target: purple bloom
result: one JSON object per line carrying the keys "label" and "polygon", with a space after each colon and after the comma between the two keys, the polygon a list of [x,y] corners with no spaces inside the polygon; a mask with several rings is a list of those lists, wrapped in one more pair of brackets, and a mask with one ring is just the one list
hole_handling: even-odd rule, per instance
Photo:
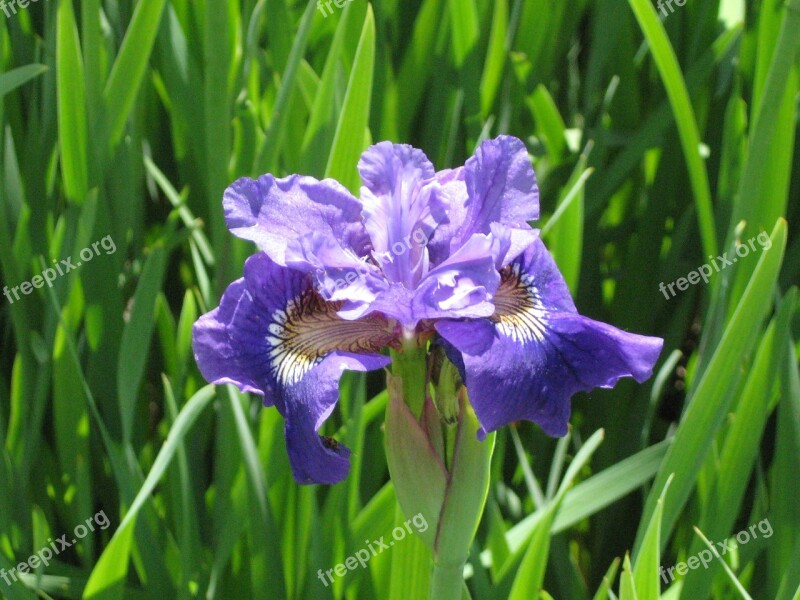
{"label": "purple bloom", "polygon": [[260,252],[246,261],[243,278],[229,285],[218,308],[200,318],[194,327],[194,352],[203,376],[215,384],[231,383],[263,397],[265,406],[276,406],[285,419],[286,444],[294,477],[301,483],[337,483],[349,472],[349,449],[317,434],[338,400],[338,383],[343,370],[367,371],[383,368],[390,360],[380,352],[414,338],[421,344],[438,332],[466,384],[472,404],[485,433],[517,419],[533,419],[550,435],[564,435],[570,411],[569,398],[578,391],[611,386],[623,375],[642,381],[649,377],[663,341],[629,334],[578,315],[559,271],[529,222],[539,217],[538,187],[526,148],[519,139],[504,136],[484,142],[462,168],[437,173],[421,150],[384,142],[367,149],[358,165],[363,183],[360,200],[335,181],[303,177],[240,179],[226,191],[223,202],[228,226],[236,236],[255,242]]}

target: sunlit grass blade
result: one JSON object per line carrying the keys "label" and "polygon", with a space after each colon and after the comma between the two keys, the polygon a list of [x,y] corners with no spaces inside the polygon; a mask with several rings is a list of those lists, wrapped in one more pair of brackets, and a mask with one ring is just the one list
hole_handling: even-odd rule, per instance
{"label": "sunlit grass blade", "polygon": [[452,47],[454,62],[457,68],[462,67],[470,53],[474,51],[479,38],[479,19],[475,0],[448,0],[452,37]]}
{"label": "sunlit grass blade", "polygon": [[637,592],[631,566],[629,555],[626,554],[623,563],[623,569],[620,581],[620,591],[619,600],[638,600]]}
{"label": "sunlit grass blade", "polygon": [[352,191],[357,192],[359,181],[356,166],[360,155],[364,149],[365,132],[369,122],[370,102],[372,96],[373,74],[375,55],[375,23],[371,5],[366,15],[343,105],[326,169],[325,176],[336,179],[342,183]]}
{"label": "sunlit grass blade", "polygon": [[[159,452],[147,477],[109,543],[95,568],[98,589],[103,589],[107,584],[106,573],[113,574],[115,580],[125,576],[128,569],[114,569],[113,564],[123,564],[127,566],[130,549],[129,538],[135,527],[138,514],[167,470],[181,443],[196,420],[215,397],[215,388],[209,385],[197,392],[186,404],[179,414],[167,438]],[[90,581],[90,591],[96,586]]]}
{"label": "sunlit grass blade", "polygon": [[604,576],[601,584],[594,596],[592,600],[608,600],[608,596],[611,589],[612,589],[613,583],[616,579],[616,575],[621,561],[619,558],[615,558],[612,563],[607,572]]}
{"label": "sunlit grass blade", "polygon": [[125,124],[129,116],[144,76],[151,50],[153,46],[163,10],[166,0],[153,0],[137,3],[129,27],[108,78],[103,94],[105,113],[108,119],[109,148],[115,147],[122,135]]}
{"label": "sunlit grass blade", "polygon": [[633,570],[633,575],[637,596],[643,600],[658,600],[660,593],[659,571],[661,551],[661,522],[663,511],[672,477],[667,480],[643,539],[642,550],[636,559]]}
{"label": "sunlit grass blade", "polygon": [[[699,527],[713,539],[721,539],[733,529],[748,483],[747,475],[757,460],[763,433],[776,399],[780,392],[780,368],[783,363],[788,344],[789,321],[796,304],[797,291],[794,287],[783,299],[775,316],[761,339],[751,368],[735,409],[733,422],[725,437],[719,456],[714,460],[718,467],[707,509]],[[703,573],[693,571],[689,573],[684,584],[685,593],[692,597],[702,597],[708,594],[716,563]],[[700,549],[701,543],[696,543],[690,553],[695,555]]]}
{"label": "sunlit grass blade", "polygon": [[58,117],[61,166],[66,196],[72,201],[79,204],[83,202],[88,191],[88,141],[85,91],[83,86],[74,84],[85,80],[77,28],[71,0],[59,0],[57,15],[57,65],[56,74],[58,85]]}
{"label": "sunlit grass blade", "polygon": [[695,200],[699,228],[705,255],[715,255],[718,247],[708,173],[700,150],[701,140],[696,117],[676,55],[653,5],[647,0],[628,0],[649,45],[671,104],[681,141]]}

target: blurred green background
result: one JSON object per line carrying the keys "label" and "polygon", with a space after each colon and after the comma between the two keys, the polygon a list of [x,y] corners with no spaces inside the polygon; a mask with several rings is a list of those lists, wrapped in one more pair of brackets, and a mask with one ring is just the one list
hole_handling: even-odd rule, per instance
{"label": "blurred green background", "polygon": [[[552,441],[530,422],[499,431],[488,503],[467,570],[472,598],[800,599],[800,372],[800,323],[794,287],[800,279],[800,180],[797,150],[800,1],[676,0],[657,6],[647,0],[384,0],[374,5],[355,0],[326,8],[289,0],[39,0],[0,3],[0,283],[10,291],[0,301],[0,569],[3,574],[102,511],[110,520],[43,565],[0,584],[2,598],[425,599],[429,572],[408,570],[422,543],[412,537],[326,587],[316,576],[402,522],[387,472],[382,429],[386,400],[380,377],[346,376],[339,408],[325,430],[353,449],[353,468],[347,481],[333,487],[297,487],[288,470],[280,415],[232,389],[206,387],[191,357],[191,324],[215,304],[253,249],[226,232],[221,203],[224,187],[240,176],[304,174],[335,177],[356,192],[358,155],[373,141],[388,140],[420,146],[439,169],[462,164],[482,139],[506,132],[526,141],[541,185],[543,234],[584,313],[626,329],[666,338],[655,378],[575,397],[571,436]],[[669,578],[660,573],[706,548],[693,526],[716,543],[766,519],[770,526],[711,564]],[[750,245],[749,256],[670,297],[658,289],[760,235],[772,243]],[[40,275],[68,258],[83,264],[44,286]]]}

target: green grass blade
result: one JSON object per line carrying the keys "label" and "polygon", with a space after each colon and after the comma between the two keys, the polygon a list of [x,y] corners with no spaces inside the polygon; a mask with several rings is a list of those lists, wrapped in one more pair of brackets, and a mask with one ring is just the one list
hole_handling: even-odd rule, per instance
{"label": "green grass blade", "polygon": [[452,45],[454,62],[457,69],[462,67],[470,54],[474,51],[480,34],[479,29],[479,19],[475,0],[448,0],[451,25]]}
{"label": "green grass blade", "polygon": [[369,121],[375,54],[375,22],[371,5],[367,12],[357,50],[333,144],[324,176],[336,179],[353,192],[357,192],[360,182],[356,167],[360,155],[364,149],[365,132]]}
{"label": "green grass blade", "polygon": [[109,76],[103,94],[104,109],[108,119],[109,148],[115,147],[121,138],[145,73],[148,61],[156,36],[166,0],[150,0],[146,2],[137,2],[131,22]]}
{"label": "green grass blade", "polygon": [[277,96],[264,141],[256,158],[255,171],[259,174],[270,172],[275,166],[287,127],[289,113],[289,102],[297,86],[297,73],[307,46],[309,34],[315,10],[314,2],[310,2],[307,6],[302,19],[283,75],[280,89]]}
{"label": "green grass blade", "polygon": [[84,81],[84,76],[78,32],[71,0],[60,0],[57,15],[57,37],[56,76],[58,84],[58,115],[60,154],[62,173],[66,195],[72,202],[79,204],[83,202],[88,192],[88,141],[85,87],[74,83]]}
{"label": "green grass blade", "polygon": [[134,538],[135,520],[134,518],[125,529],[121,529],[106,549],[93,570],[82,596],[83,600],[121,600],[124,596],[124,587]]}
{"label": "green grass blade", "polygon": [[2,97],[40,75],[48,70],[47,65],[37,64],[31,64],[15,68],[15,69],[4,73],[0,73],[0,97]]}
{"label": "green grass blade", "polygon": [[134,298],[133,308],[130,318],[123,331],[117,369],[117,377],[120,412],[123,428],[123,436],[126,441],[131,440],[140,386],[147,362],[152,334],[155,324],[154,318],[156,299],[161,290],[167,259],[167,252],[164,246],[160,244],[153,248],[145,264]]}
{"label": "green grass blade", "polygon": [[715,256],[718,248],[710,187],[707,170],[700,152],[701,140],[696,117],[677,58],[654,6],[647,0],[628,0],[649,45],[655,62],[671,103],[682,145],[695,199],[699,229],[705,254]]}
{"label": "green grass blade", "polygon": [[665,485],[643,539],[642,550],[634,563],[633,574],[637,596],[643,600],[658,600],[660,590],[659,573],[661,549],[661,521],[666,497],[672,478],[671,476]]}
{"label": "green grass blade", "polygon": [[[167,470],[178,449],[194,423],[215,397],[215,386],[208,385],[196,393],[186,404],[179,414],[164,443],[153,463],[152,467],[125,516],[116,531],[111,541],[105,549],[97,566],[109,565],[109,570],[113,564],[118,562],[127,565],[127,558],[129,546],[125,541],[135,528],[137,516],[142,508]],[[105,582],[98,580],[98,585]],[[118,576],[120,572],[113,571]],[[104,566],[101,571],[106,571]]]}

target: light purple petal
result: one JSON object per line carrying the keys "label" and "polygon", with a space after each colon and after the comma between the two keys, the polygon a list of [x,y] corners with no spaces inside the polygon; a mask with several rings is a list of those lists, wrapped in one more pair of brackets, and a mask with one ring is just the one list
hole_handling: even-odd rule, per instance
{"label": "light purple petal", "polygon": [[414,312],[416,319],[457,318],[476,318],[489,316],[495,311],[491,301],[500,279],[492,253],[493,241],[489,236],[476,234],[443,263],[430,272],[417,288],[414,298]]}
{"label": "light purple petal", "polygon": [[361,204],[339,183],[330,179],[319,181],[311,177],[293,176],[278,180],[271,175],[263,175],[256,180],[245,178],[237,180],[225,191],[223,202],[227,224],[232,233],[240,238],[252,241],[276,263],[283,266],[287,264],[287,248],[297,240],[312,233],[329,238],[343,248],[352,250],[358,256],[368,251],[368,238],[361,222]]}
{"label": "light purple petal", "polygon": [[465,163],[465,178],[469,202],[465,226],[469,232],[488,233],[492,223],[498,223],[510,226],[523,227],[526,223],[539,217],[539,192],[536,179],[526,147],[522,141],[510,136],[501,136],[495,139],[483,142],[474,155]]}
{"label": "light purple petal", "polygon": [[441,190],[440,194],[448,204],[448,222],[437,229],[429,245],[432,264],[441,263],[475,234],[491,234],[503,240],[503,251],[495,250],[497,264],[500,269],[518,256],[530,243],[536,235],[527,223],[539,217],[539,192],[535,174],[524,143],[518,139],[507,135],[482,143],[463,168],[439,173],[436,178]]}
{"label": "light purple petal", "polygon": [[446,207],[437,182],[432,178],[436,172],[424,153],[410,146],[383,142],[369,148],[361,157],[359,169],[364,184],[361,193],[364,223],[372,242],[373,256],[383,270],[390,282],[402,283],[411,289],[427,271],[428,257],[426,246],[437,225],[446,219]]}

